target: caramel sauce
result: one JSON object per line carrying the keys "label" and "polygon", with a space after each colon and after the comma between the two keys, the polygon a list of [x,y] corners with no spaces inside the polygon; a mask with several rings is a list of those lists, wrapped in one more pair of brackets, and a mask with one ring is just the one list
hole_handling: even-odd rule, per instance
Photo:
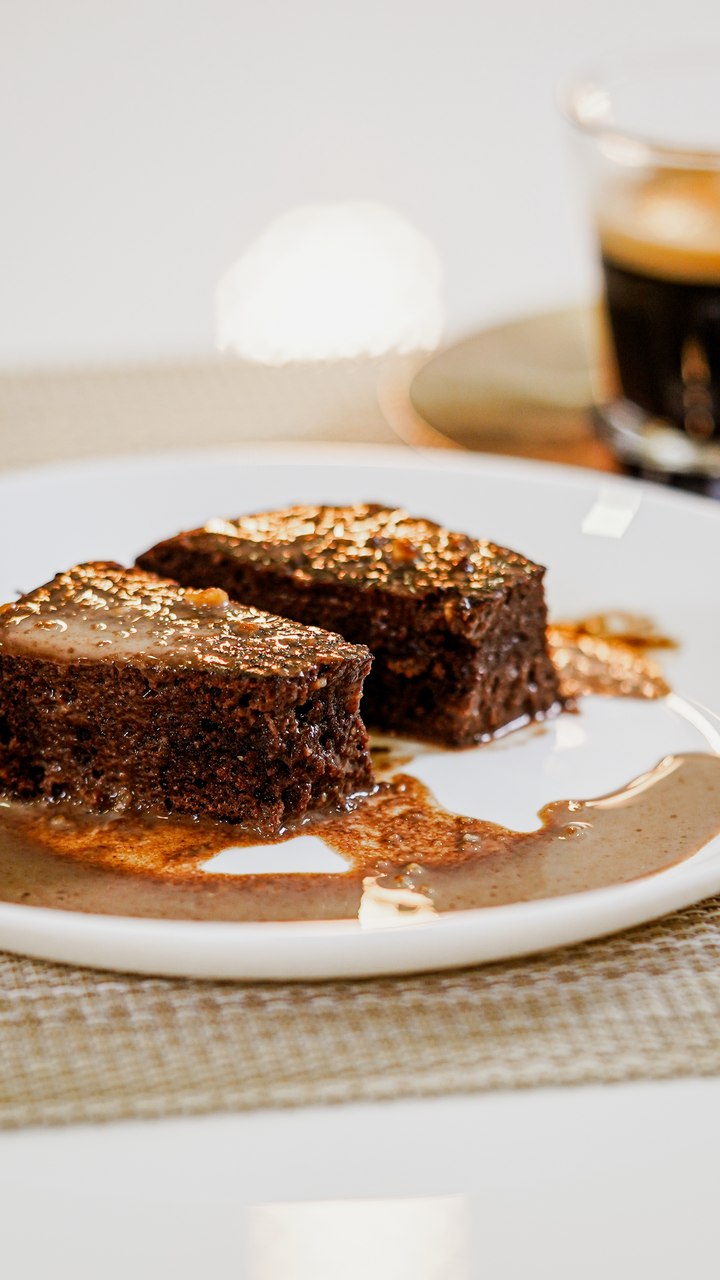
{"label": "caramel sauce", "polygon": [[356,918],[372,923],[388,910],[400,917],[548,898],[624,882],[660,871],[693,855],[720,831],[720,756],[690,754],[667,757],[653,770],[610,796],[588,800],[559,800],[544,807],[537,831],[521,832],[446,811],[418,779],[400,772],[341,813],[317,815],[285,835],[312,832],[348,861],[346,874],[207,875],[202,865],[217,852],[232,845],[263,843],[225,824],[184,819],[132,818],[121,815],[93,815],[73,806],[7,803],[0,806],[0,897],[2,901],[104,914],[183,919],[243,921]]}
{"label": "caramel sauce", "polygon": [[0,654],[35,657],[64,663],[87,659],[106,660],[111,664],[160,662],[175,667],[238,670],[256,676],[303,676],[310,668],[335,667],[358,654],[358,648],[319,628],[308,628],[230,600],[225,592],[214,587],[197,591],[137,569],[126,569],[112,562],[93,562],[75,566],[22,598],[0,606]]}
{"label": "caramel sauce", "polygon": [[[256,833],[206,820],[91,813],[67,802],[24,804],[0,800],[0,901],[109,915],[223,921],[358,919],[364,926],[401,922],[442,912],[543,899],[622,883],[658,872],[692,856],[720,832],[720,756],[700,754],[668,755],[652,770],[611,795],[593,799],[559,799],[542,808],[536,831],[521,832],[445,810],[421,781],[401,771],[424,747],[390,738],[377,740],[373,755],[379,782],[372,795],[354,797],[341,812],[316,813],[283,833],[286,841],[299,834],[315,834],[347,862],[347,871],[334,874],[207,874],[205,864],[224,848],[265,843]],[[554,625],[549,636],[566,692],[656,698],[668,690],[647,650],[672,644],[643,619],[614,614]]]}
{"label": "caramel sauce", "polygon": [[558,672],[563,694],[570,699],[590,694],[610,696],[658,699],[671,692],[659,666],[648,654],[648,650],[676,648],[674,640],[657,632],[651,620],[641,615],[615,611],[591,616],[578,620],[556,622],[548,628],[548,642],[552,658]]}

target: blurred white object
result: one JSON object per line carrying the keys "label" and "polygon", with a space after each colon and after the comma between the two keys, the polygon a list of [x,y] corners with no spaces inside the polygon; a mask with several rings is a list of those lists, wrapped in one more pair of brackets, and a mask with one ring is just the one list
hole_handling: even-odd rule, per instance
{"label": "blurred white object", "polygon": [[335,359],[434,349],[440,340],[445,322],[444,275],[439,256],[431,242],[402,215],[373,201],[306,205],[294,209],[273,221],[220,280],[216,292],[216,330],[219,349],[275,365],[290,361]]}
{"label": "blurred white object", "polygon": [[335,1280],[340,1276],[348,1280],[469,1280],[469,1237],[468,1202],[464,1196],[443,1195],[413,1198],[349,1199],[261,1204],[248,1208],[246,1225],[248,1280]]}

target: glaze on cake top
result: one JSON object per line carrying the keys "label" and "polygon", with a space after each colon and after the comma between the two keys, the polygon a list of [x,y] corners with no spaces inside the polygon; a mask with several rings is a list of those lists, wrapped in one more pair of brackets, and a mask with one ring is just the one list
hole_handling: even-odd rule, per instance
{"label": "glaze on cake top", "polygon": [[111,662],[154,663],[271,677],[297,677],[317,668],[337,667],[349,659],[368,656],[366,651],[316,627],[307,627],[231,601],[220,589],[192,590],[138,569],[126,569],[113,562],[94,562],[73,567],[19,600],[0,606],[0,654],[46,659],[55,662]]}
{"label": "glaze on cake top", "polygon": [[257,566],[302,577],[352,583],[363,589],[378,588],[421,596],[438,592],[458,593],[472,601],[493,597],[522,580],[542,574],[542,568],[518,553],[449,530],[432,521],[410,516],[406,510],[367,503],[346,506],[302,505],[230,519],[211,519],[204,527],[177,536],[169,542],[210,550],[220,544],[223,550]]}

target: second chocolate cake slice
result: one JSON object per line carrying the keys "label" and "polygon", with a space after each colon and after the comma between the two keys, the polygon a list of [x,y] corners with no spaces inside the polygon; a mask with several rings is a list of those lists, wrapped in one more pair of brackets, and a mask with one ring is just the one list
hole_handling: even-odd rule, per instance
{"label": "second chocolate cake slice", "polygon": [[363,679],[371,663],[369,652],[334,635],[231,602],[222,590],[192,591],[150,574],[108,562],[79,565],[0,610],[0,790],[20,799],[71,800],[93,809],[205,815],[273,834],[308,809],[332,805],[373,785],[366,733],[358,712]]}
{"label": "second chocolate cake slice", "polygon": [[139,565],[196,587],[219,586],[235,599],[302,622],[321,626],[369,647],[375,659],[362,702],[362,716],[373,726],[454,745],[465,745],[488,738],[506,726],[541,716],[561,706],[558,680],[547,650],[543,568],[517,553],[443,528],[434,522],[375,504],[348,506],[300,506],[210,523],[158,544],[139,558]]}

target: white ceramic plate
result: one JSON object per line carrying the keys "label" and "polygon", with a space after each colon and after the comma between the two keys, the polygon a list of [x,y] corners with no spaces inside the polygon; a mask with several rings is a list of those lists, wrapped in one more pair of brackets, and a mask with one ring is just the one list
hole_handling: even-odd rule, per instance
{"label": "white ceramic plate", "polygon": [[[522,732],[472,752],[424,752],[411,767],[449,808],[523,829],[532,829],[538,808],[554,799],[600,795],[621,786],[671,752],[720,750],[720,668],[718,662],[720,510],[708,501],[602,476],[543,465],[396,449],[276,448],[73,463],[0,476],[0,599],[35,586],[74,562],[106,558],[128,562],[158,538],[211,517],[301,501],[377,500],[398,505],[517,549],[549,567],[547,582],[551,616],[576,616],[614,608],[646,613],[681,645],[664,663],[675,694],[660,704],[587,698],[578,717],[559,717],[543,735]],[[127,919],[0,904],[0,948],[34,956],[90,966],[197,977],[264,979],[326,978],[450,967],[519,955],[597,936],[654,918],[720,891],[720,839],[683,864],[644,880],[567,897],[457,913],[384,927],[348,922],[234,924]],[[298,854],[297,871],[326,869],[310,846]],[[248,871],[248,854],[221,853],[224,871]],[[257,871],[277,847],[255,855]]]}

